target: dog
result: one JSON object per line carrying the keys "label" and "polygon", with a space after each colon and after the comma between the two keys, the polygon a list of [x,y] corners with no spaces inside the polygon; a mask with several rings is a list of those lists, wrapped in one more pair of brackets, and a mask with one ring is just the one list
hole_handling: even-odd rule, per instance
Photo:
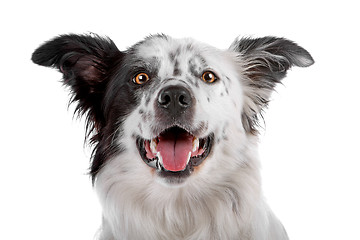
{"label": "dog", "polygon": [[102,207],[102,225],[98,235],[99,240],[173,239],[220,240],[229,239],[254,240],[282,240],[289,239],[283,226],[267,205],[262,194],[257,145],[263,112],[276,85],[285,77],[287,70],[293,66],[308,67],[315,62],[306,50],[290,40],[270,36],[258,38],[245,37],[236,39],[227,50],[221,50],[189,38],[176,39],[163,34],[151,35],[124,51],[119,50],[111,39],[90,33],[81,35],[72,34],[60,35],[41,45],[32,55],[32,61],[37,64],[58,69],[63,74],[63,83],[71,89],[71,102],[76,102],[76,113],[86,117],[87,138],[94,148],[89,172]]}

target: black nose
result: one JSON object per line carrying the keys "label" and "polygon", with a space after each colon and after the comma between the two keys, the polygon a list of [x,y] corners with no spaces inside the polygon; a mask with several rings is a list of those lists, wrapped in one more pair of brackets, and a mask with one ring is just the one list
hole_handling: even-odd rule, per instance
{"label": "black nose", "polygon": [[179,86],[169,86],[160,91],[159,95],[158,96],[158,106],[162,108],[167,110],[170,114],[180,114],[184,112],[187,108],[191,107],[192,103],[192,97],[190,92],[185,87]]}

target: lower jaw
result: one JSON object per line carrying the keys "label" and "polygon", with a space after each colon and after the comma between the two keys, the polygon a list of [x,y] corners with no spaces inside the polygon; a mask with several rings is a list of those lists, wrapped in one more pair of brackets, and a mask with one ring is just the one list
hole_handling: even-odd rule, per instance
{"label": "lower jaw", "polygon": [[160,170],[156,170],[157,177],[158,176],[161,180],[161,182],[165,183],[168,185],[175,186],[179,186],[184,184],[189,177],[190,177],[194,170],[194,167],[190,165],[189,163],[183,171],[173,172],[162,169]]}

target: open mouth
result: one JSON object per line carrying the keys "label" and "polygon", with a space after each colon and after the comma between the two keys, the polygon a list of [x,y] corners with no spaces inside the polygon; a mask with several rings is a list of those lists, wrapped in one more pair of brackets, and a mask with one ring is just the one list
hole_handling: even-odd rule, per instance
{"label": "open mouth", "polygon": [[139,137],[137,139],[137,146],[140,154],[144,162],[149,166],[158,170],[163,177],[182,177],[189,176],[196,166],[199,166],[206,158],[210,153],[213,141],[213,134],[211,134],[207,137],[203,138],[199,138],[193,135],[189,132],[179,127],[175,126],[165,130],[156,137],[150,140],[146,140]]}

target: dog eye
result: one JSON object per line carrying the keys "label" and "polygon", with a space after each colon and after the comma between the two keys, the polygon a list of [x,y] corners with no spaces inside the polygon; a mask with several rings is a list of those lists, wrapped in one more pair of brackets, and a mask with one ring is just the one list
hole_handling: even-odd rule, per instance
{"label": "dog eye", "polygon": [[202,76],[202,80],[207,83],[212,83],[216,81],[217,80],[217,76],[212,72],[211,71],[207,71],[205,72],[204,72]]}
{"label": "dog eye", "polygon": [[140,85],[145,83],[150,80],[150,78],[148,74],[141,72],[143,73],[139,73],[133,78],[133,82]]}

